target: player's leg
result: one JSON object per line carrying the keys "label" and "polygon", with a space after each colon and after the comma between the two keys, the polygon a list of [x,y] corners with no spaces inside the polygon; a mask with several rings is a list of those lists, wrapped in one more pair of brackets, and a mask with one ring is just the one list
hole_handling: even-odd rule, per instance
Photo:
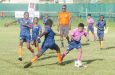
{"label": "player's leg", "polygon": [[[34,55],[34,51],[30,45],[31,40],[31,36],[29,35],[27,35],[26,38],[26,44],[27,48],[32,54],[33,57]],[[34,42],[33,43],[34,45]]]}
{"label": "player's leg", "polygon": [[64,47],[63,36],[63,27],[60,27],[60,33],[61,37],[60,35],[61,46]]}
{"label": "player's leg", "polygon": [[73,43],[72,40],[69,44],[69,45],[67,49],[68,50],[66,50],[63,52],[61,60],[63,61],[64,57],[75,47],[73,47]]}
{"label": "player's leg", "polygon": [[69,50],[65,50],[62,55],[61,61],[62,59],[62,62],[64,58],[69,52]]}
{"label": "player's leg", "polygon": [[43,42],[42,47],[38,53],[38,54],[33,57],[30,62],[29,62],[23,67],[26,68],[27,68],[32,65],[32,63],[36,62],[38,59],[38,58],[42,56],[44,52],[49,48],[47,47],[45,47],[44,44]]}
{"label": "player's leg", "polygon": [[100,49],[103,49],[103,42],[104,32],[101,32],[100,35]]}
{"label": "player's leg", "polygon": [[90,29],[88,25],[87,30],[87,36],[89,39],[89,33]]}
{"label": "player's leg", "polygon": [[39,57],[43,55],[42,54],[44,53],[38,52],[38,54],[33,57],[30,62],[27,63],[24,67],[24,68],[28,68],[29,67],[38,60]]}
{"label": "player's leg", "polygon": [[75,62],[75,66],[78,67],[82,66],[81,58],[82,56],[82,48],[80,48],[78,49],[77,60]]}
{"label": "player's leg", "polygon": [[58,62],[60,64],[62,64],[61,55],[60,49],[58,45],[56,44],[55,44],[51,47],[54,47],[52,49],[56,50]]}
{"label": "player's leg", "polygon": [[98,41],[99,39],[99,45],[100,49],[102,49],[102,45],[101,38],[101,32],[99,31],[97,31]]}
{"label": "player's leg", "polygon": [[68,44],[70,42],[68,34],[69,34],[69,27],[65,27],[64,33],[64,37],[66,37]]}
{"label": "player's leg", "polygon": [[40,48],[39,43],[41,42],[36,40],[35,44],[37,45],[35,46],[37,51],[39,52],[40,50]]}
{"label": "player's leg", "polygon": [[23,44],[23,40],[20,40],[18,52],[19,57],[18,60],[22,61],[23,49],[22,48]]}
{"label": "player's leg", "polygon": [[92,27],[91,30],[91,32],[94,37],[94,41],[96,41],[96,39],[97,39],[95,34],[94,31],[94,27]]}
{"label": "player's leg", "polygon": [[33,57],[34,55],[34,51],[30,45],[30,42],[26,42],[27,48],[32,54]]}

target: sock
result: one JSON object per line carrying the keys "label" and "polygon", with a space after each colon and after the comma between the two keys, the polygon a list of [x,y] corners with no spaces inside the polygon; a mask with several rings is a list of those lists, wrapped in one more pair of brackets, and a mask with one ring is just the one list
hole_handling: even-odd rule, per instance
{"label": "sock", "polygon": [[57,53],[57,55],[58,63],[62,63],[61,57],[61,53]]}
{"label": "sock", "polygon": [[37,61],[38,59],[38,57],[36,56],[34,56],[31,61],[33,63]]}
{"label": "sock", "polygon": [[62,59],[67,55],[66,51],[62,54],[62,58],[60,59],[64,60]]}
{"label": "sock", "polygon": [[38,48],[37,46],[36,49],[39,53],[40,49],[39,46]]}
{"label": "sock", "polygon": [[19,46],[18,53],[19,57],[23,58],[22,57],[23,51],[21,46],[20,48]]}
{"label": "sock", "polygon": [[101,41],[100,48],[103,48],[103,41]]}

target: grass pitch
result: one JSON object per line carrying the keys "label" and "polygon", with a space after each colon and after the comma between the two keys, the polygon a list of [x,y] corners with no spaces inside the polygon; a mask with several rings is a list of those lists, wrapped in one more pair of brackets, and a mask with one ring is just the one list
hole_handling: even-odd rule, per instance
{"label": "grass pitch", "polygon": [[[98,41],[94,42],[91,35],[91,39],[89,43],[88,41],[88,44],[86,44],[84,36],[82,42],[85,45],[81,46],[83,47],[83,55],[82,59],[83,63],[84,64],[88,66],[85,68],[84,67],[80,68],[79,69],[74,66],[74,62],[76,58],[77,54],[77,50],[75,50],[75,49],[68,54],[65,58],[63,62],[67,65],[63,66],[61,66],[57,65],[57,60],[55,51],[49,50],[47,50],[45,54],[34,64],[30,68],[26,69],[23,68],[23,67],[27,61],[29,61],[32,57],[31,53],[27,50],[25,44],[23,49],[24,51],[23,60],[22,62],[18,62],[17,57],[18,57],[17,52],[19,41],[19,36],[18,38],[19,32],[19,26],[14,25],[7,28],[6,28],[3,26],[6,21],[7,23],[7,19],[2,19],[0,22],[0,75],[115,75],[115,39],[115,26],[113,22],[109,22],[107,23],[109,28],[109,30],[107,34],[105,34],[104,45],[105,50],[100,50],[98,45]],[[77,22],[72,24],[72,29],[75,28],[78,22]],[[65,48],[61,48],[62,53],[66,48],[65,46]],[[60,42],[58,41],[55,42],[60,46]],[[56,32],[56,25],[53,27]],[[60,39],[59,38],[57,35],[56,40]],[[82,22],[81,19],[79,22]],[[36,53],[38,52],[35,49]],[[10,20],[12,20],[11,18]],[[66,44],[66,41],[65,42]]]}

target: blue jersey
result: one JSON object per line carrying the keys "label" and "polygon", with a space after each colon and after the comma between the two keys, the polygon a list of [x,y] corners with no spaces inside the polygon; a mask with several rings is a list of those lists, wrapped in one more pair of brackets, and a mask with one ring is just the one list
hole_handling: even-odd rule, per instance
{"label": "blue jersey", "polygon": [[106,21],[104,19],[103,21],[99,21],[97,22],[97,26],[99,31],[104,31],[104,28],[106,24]]}
{"label": "blue jersey", "polygon": [[20,25],[20,35],[30,35],[30,30],[31,20],[30,19],[24,20],[24,18],[20,18],[19,20],[18,18],[18,21]]}
{"label": "blue jersey", "polygon": [[45,36],[45,40],[44,41],[48,43],[53,42],[51,43],[55,43],[55,42],[54,38],[55,34],[51,28],[52,27],[46,26],[45,28],[45,32],[47,32],[47,34]]}
{"label": "blue jersey", "polygon": [[44,26],[47,20],[46,18],[43,18],[43,22]]}
{"label": "blue jersey", "polygon": [[34,26],[33,24],[32,29],[32,40],[36,40],[39,35],[39,32],[42,30],[40,25]]}

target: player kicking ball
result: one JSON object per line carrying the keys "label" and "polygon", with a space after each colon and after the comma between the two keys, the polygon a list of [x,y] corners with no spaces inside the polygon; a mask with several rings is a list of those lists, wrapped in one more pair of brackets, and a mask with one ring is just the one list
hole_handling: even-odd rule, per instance
{"label": "player kicking ball", "polygon": [[78,26],[78,28],[74,29],[71,34],[71,40],[68,47],[66,51],[64,51],[64,53],[62,55],[62,62],[63,60],[63,59],[69,52],[75,48],[78,49],[77,61],[76,59],[75,64],[76,67],[79,67],[83,66],[81,61],[82,53],[82,49],[80,41],[82,36],[84,36],[82,35],[86,36],[87,40],[89,40],[88,37],[87,33],[84,28],[84,24],[82,23],[81,22]]}
{"label": "player kicking ball", "polygon": [[106,20],[105,22],[104,17],[105,16],[101,15],[99,21],[98,20],[96,27],[97,25],[97,34],[99,41],[100,49],[103,49],[103,44],[104,32],[104,27],[106,30]]}
{"label": "player kicking ball", "polygon": [[31,39],[30,32],[32,22],[31,21],[29,17],[29,13],[28,12],[24,12],[24,17],[23,18],[19,18],[19,19],[13,22],[9,23],[4,26],[8,26],[13,24],[12,23],[18,22],[20,25],[20,40],[18,52],[19,57],[18,60],[21,61],[22,61],[23,50],[22,46],[23,48],[23,43],[26,42],[27,47],[34,57],[34,50],[31,48],[30,43]]}
{"label": "player kicking ball", "polygon": [[37,51],[41,50],[40,49],[39,45],[40,41],[41,40],[37,40],[37,37],[42,33],[42,29],[40,25],[38,24],[38,20],[39,20],[36,16],[33,20],[32,29],[32,43],[31,44],[35,46]]}
{"label": "player kicking ball", "polygon": [[58,61],[59,64],[63,63],[61,61],[61,56],[60,49],[56,43],[55,42],[54,36],[56,35],[51,28],[53,23],[54,22],[50,19],[49,18],[46,22],[45,31],[38,37],[38,41],[42,36],[46,36],[45,37],[44,41],[40,50],[37,54],[37,55],[33,57],[34,58],[23,67],[26,68],[30,67],[33,63],[37,61],[40,56],[42,56],[45,51],[49,49],[52,49],[56,50]]}

